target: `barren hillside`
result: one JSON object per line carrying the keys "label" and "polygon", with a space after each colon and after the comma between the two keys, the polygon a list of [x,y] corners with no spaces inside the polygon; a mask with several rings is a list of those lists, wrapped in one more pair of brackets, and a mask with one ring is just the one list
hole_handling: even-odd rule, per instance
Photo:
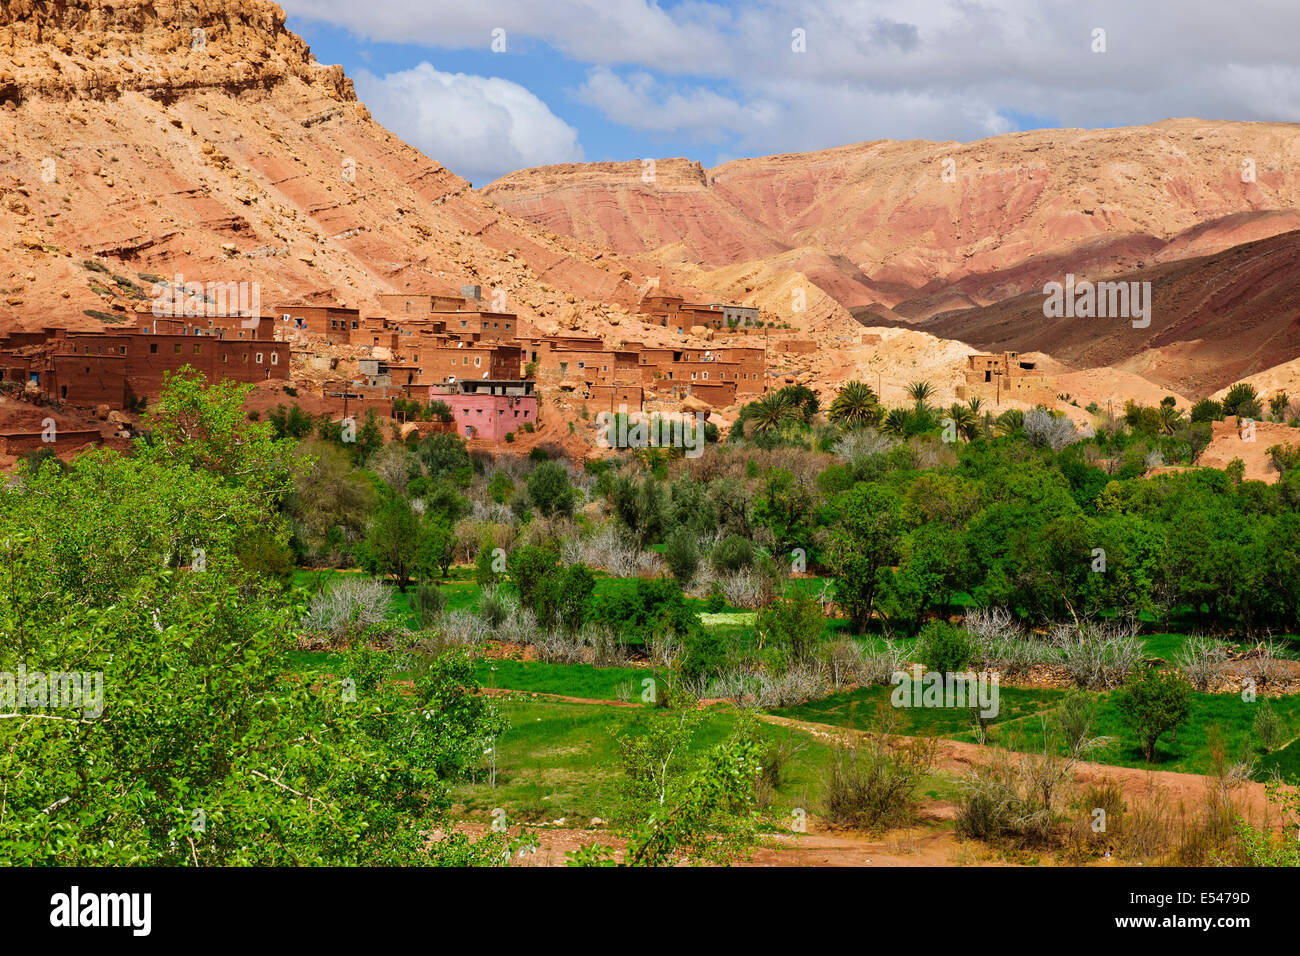
{"label": "barren hillside", "polygon": [[373,294],[392,291],[440,291],[470,283],[506,291],[505,307],[546,328],[597,326],[635,303],[643,277],[614,255],[506,215],[457,176],[375,124],[339,68],[317,64],[302,40],[286,29],[283,10],[264,0],[202,0],[184,3],[86,0],[52,5],[15,0],[0,9],[0,240],[7,266],[0,275],[0,328],[48,324],[89,327],[150,310],[151,276],[182,274],[186,281],[257,281],[264,313],[285,299],[376,309]]}
{"label": "barren hillside", "polygon": [[1299,231],[1233,247],[1223,252],[1130,272],[1121,281],[1151,283],[1152,302],[1149,328],[1135,328],[1128,318],[1045,318],[1042,289],[991,306],[939,315],[921,326],[936,336],[960,339],[982,349],[1048,352],[1061,361],[1080,367],[1107,365],[1131,372],[1167,388],[1199,398],[1239,380],[1287,362],[1300,355],[1300,237]]}

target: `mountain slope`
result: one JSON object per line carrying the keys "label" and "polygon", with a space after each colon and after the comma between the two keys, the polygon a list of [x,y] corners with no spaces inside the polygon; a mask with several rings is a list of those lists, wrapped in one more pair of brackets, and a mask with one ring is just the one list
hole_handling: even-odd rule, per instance
{"label": "mountain slope", "polygon": [[[1300,227],[1300,127],[1294,124],[1226,123],[1186,119],[1113,130],[1045,130],[1009,134],[969,144],[877,141],[816,152],[737,160],[704,172],[685,160],[658,161],[656,182],[644,183],[642,163],[580,164],[514,172],[481,190],[505,209],[547,227],[633,255],[679,240],[689,260],[706,265],[733,264],[803,247],[823,250],[835,263],[837,284],[853,290],[841,302],[848,308],[870,304],[861,290],[870,289],[879,303],[917,319],[959,304],[984,305],[1024,292],[1063,270],[1113,272],[1218,250]],[[1242,182],[1245,159],[1253,160],[1253,182]]]}
{"label": "mountain slope", "polygon": [[1149,328],[1135,328],[1127,318],[1046,318],[1042,289],[986,307],[943,313],[921,324],[922,329],[937,336],[958,339],[985,350],[1045,351],[1059,360],[1078,367],[1111,366],[1139,374],[1150,381],[1199,398],[1243,378],[1300,356],[1300,231],[1293,231],[1217,253],[1130,272],[1116,281],[1151,282],[1152,299]]}
{"label": "mountain slope", "polygon": [[318,65],[301,39],[286,29],[283,10],[265,0],[203,0],[187,3],[81,0],[55,5],[15,0],[0,9],[0,167],[0,248],[9,266],[0,277],[0,327],[98,326],[87,310],[116,319],[149,310],[150,276],[182,274],[187,281],[257,281],[264,313],[286,298],[374,309],[376,292],[445,291],[467,283],[506,290],[505,307],[545,327],[601,318],[633,304],[645,277],[616,255],[513,218],[470,189],[468,183],[375,124],[339,68]]}

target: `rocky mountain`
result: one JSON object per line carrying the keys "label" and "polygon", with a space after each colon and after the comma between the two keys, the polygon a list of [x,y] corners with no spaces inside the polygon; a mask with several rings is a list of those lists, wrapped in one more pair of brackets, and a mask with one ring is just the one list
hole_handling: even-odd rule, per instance
{"label": "rocky mountain", "polygon": [[[684,159],[657,160],[649,177],[644,162],[583,164],[519,171],[481,190],[504,208],[545,228],[682,268],[694,265],[698,283],[760,274],[788,287],[806,281],[867,326],[907,325],[977,346],[1046,352],[1079,368],[1120,364],[1158,384],[1197,395],[1300,354],[1295,328],[1296,269],[1286,259],[1296,240],[1283,237],[1300,227],[1300,125],[1179,119],[1124,129],[1039,131],[1009,134],[973,143],[871,142],[817,152],[738,160],[707,170]],[[1043,286],[1071,274],[1095,280],[1131,274],[1156,282],[1156,321],[1144,332],[1048,322],[1041,313]]]}
{"label": "rocky mountain", "polygon": [[0,7],[0,244],[0,329],[55,324],[91,328],[149,311],[152,277],[258,282],[264,313],[284,299],[376,309],[375,293],[455,290],[465,283],[506,290],[506,306],[547,331],[563,326],[609,331],[635,302],[647,277],[613,253],[510,216],[453,173],[375,124],[339,67],[318,64],[302,40],[286,28],[283,10],[264,0],[73,0],[56,4],[11,0]]}

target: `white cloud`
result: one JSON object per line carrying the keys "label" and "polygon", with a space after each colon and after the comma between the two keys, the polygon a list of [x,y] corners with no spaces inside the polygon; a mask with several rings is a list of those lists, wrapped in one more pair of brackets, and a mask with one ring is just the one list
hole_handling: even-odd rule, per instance
{"label": "white cloud", "polygon": [[[1010,112],[1041,117],[1073,128],[1143,124],[1169,117],[1300,121],[1300,64],[1293,49],[1300,27],[1298,0],[1235,0],[1228,11],[1219,0],[954,0],[919,3],[914,0],[827,3],[822,0],[761,0],[733,5],[715,0],[687,0],[670,6],[649,0],[481,0],[462,5],[423,0],[281,0],[293,15],[340,25],[370,39],[487,52],[494,27],[506,30],[510,51],[547,51],[588,68],[577,98],[626,128],[720,143],[730,152],[786,152],[877,138],[973,139],[1005,130]],[[1106,29],[1107,53],[1091,52],[1092,30]],[[791,30],[805,30],[806,53],[791,50]]]}
{"label": "white cloud", "polygon": [[579,101],[599,109],[611,120],[639,130],[676,132],[705,141],[714,141],[735,130],[768,126],[778,118],[778,106],[760,100],[743,103],[700,86],[668,88],[646,72],[636,72],[624,78],[605,67],[597,67],[589,72],[586,82],[577,92]]}
{"label": "white cloud", "polygon": [[505,79],[441,72],[425,61],[409,70],[378,76],[363,70],[354,77],[358,95],[382,125],[479,187],[507,172],[524,167],[563,162],[579,162],[585,158],[575,129],[554,115],[546,104],[523,86]]}

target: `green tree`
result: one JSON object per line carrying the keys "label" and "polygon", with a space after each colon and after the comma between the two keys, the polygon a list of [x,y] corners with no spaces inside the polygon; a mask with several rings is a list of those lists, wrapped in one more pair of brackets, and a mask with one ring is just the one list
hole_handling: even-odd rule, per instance
{"label": "green tree", "polygon": [[819,602],[805,591],[796,589],[788,598],[774,600],[768,607],[759,611],[756,622],[760,648],[766,643],[784,650],[792,661],[805,662],[813,658],[822,638],[825,622]]}
{"label": "green tree", "polygon": [[879,571],[891,563],[896,552],[900,527],[900,500],[892,489],[874,484],[860,483],[834,500],[833,510],[839,516],[828,537],[827,560],[834,573],[836,602],[849,614],[854,628],[859,631],[864,630],[874,607]]}
{"label": "green tree", "polygon": [[356,556],[361,566],[370,573],[394,577],[399,590],[403,593],[421,569],[422,524],[420,516],[406,499],[386,487],[381,494],[381,501],[368,526],[366,537],[356,548]]}
{"label": "green tree", "polygon": [[1146,761],[1150,763],[1154,757],[1156,745],[1160,737],[1182,724],[1189,716],[1190,684],[1177,671],[1163,672],[1151,666],[1140,676],[1131,677],[1116,695],[1116,704],[1125,723],[1138,739]]}
{"label": "green tree", "polygon": [[429,837],[446,823],[450,786],[481,760],[482,740],[504,728],[491,703],[476,693],[472,661],[451,656],[426,662],[408,687],[394,684],[392,656],[361,651],[346,654],[323,679],[306,680],[283,669],[294,641],[300,608],[258,567],[240,559],[239,543],[269,533],[283,546],[289,533],[277,509],[291,487],[293,467],[267,425],[246,423],[238,390],[194,388],[190,379],[166,387],[152,419],[153,445],[144,439],[131,457],[102,449],[80,456],[68,472],[48,464],[0,488],[0,672],[79,672],[102,676],[102,696],[26,710],[0,721],[0,777],[6,782],[0,842],[11,865],[139,866],[414,865],[500,862],[507,847],[498,836],[472,845],[465,837]]}
{"label": "green tree", "polygon": [[568,473],[562,464],[552,461],[543,461],[529,475],[526,483],[529,497],[534,505],[543,516],[572,514],[578,494],[571,484]]}

